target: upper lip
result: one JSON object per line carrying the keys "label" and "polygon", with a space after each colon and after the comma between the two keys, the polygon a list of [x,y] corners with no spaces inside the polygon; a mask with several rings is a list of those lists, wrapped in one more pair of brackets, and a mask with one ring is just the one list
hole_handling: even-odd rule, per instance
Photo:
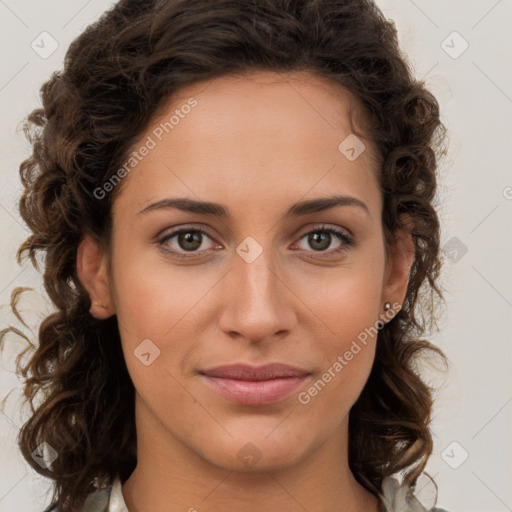
{"label": "upper lip", "polygon": [[303,369],[280,363],[272,363],[266,365],[257,367],[246,364],[233,364],[220,366],[200,371],[201,374],[212,377],[251,381],[259,381],[291,377],[304,377],[310,373]]}

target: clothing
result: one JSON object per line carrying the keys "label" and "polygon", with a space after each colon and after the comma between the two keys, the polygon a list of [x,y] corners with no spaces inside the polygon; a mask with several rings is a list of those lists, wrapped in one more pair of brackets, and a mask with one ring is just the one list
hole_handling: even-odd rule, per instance
{"label": "clothing", "polygon": [[129,512],[122,494],[122,483],[117,475],[111,487],[98,491],[89,495],[84,504],[83,512]]}
{"label": "clothing", "polygon": [[[110,487],[91,493],[87,498],[84,504],[82,512],[129,512],[122,494],[122,484],[118,476],[117,476]],[[449,512],[444,509],[437,507],[427,512]],[[402,508],[400,512],[409,512]]]}

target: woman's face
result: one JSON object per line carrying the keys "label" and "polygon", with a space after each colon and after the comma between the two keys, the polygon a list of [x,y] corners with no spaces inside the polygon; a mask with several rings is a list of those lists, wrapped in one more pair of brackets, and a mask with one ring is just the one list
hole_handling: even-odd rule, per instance
{"label": "woman's face", "polygon": [[[159,451],[177,447],[217,466],[234,469],[283,467],[305,459],[327,441],[341,443],[346,435],[349,410],[358,397],[370,373],[376,346],[375,326],[386,302],[402,303],[410,260],[400,260],[400,267],[392,268],[395,256],[387,263],[381,222],[382,198],[375,178],[378,171],[373,147],[351,135],[347,111],[354,98],[335,84],[305,74],[257,72],[246,78],[224,77],[185,88],[153,122],[134,149],[141,159],[127,173],[113,207],[112,272],[109,278],[110,300],[118,319],[126,363],[137,393],[137,428],[159,442]],[[339,197],[343,199],[328,208],[313,207],[311,201]],[[276,364],[292,366],[295,371],[277,366],[258,373],[260,366]],[[230,365],[248,365],[248,373],[239,368],[215,370]]]}

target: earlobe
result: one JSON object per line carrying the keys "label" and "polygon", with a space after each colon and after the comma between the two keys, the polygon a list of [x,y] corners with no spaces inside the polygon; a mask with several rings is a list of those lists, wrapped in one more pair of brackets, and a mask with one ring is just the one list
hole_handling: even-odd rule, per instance
{"label": "earlobe", "polygon": [[91,305],[90,310],[91,315],[98,319],[105,319],[115,314],[115,309],[112,304],[107,263],[107,254],[102,250],[97,242],[89,235],[85,235],[78,248],[76,263],[78,276],[82,284],[88,292],[91,300]]}

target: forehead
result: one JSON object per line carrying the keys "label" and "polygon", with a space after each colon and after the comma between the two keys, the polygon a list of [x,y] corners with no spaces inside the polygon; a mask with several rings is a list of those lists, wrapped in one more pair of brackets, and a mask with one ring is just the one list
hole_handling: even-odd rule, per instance
{"label": "forehead", "polygon": [[353,108],[355,122],[362,112],[356,98],[338,84],[305,72],[283,73],[261,71],[240,75],[224,76],[188,86],[171,97],[158,111],[146,131],[133,147],[135,151],[150,139],[152,147],[124,180],[122,196],[136,207],[142,207],[150,200],[160,199],[163,194],[179,195],[223,202],[262,197],[267,201],[284,199],[285,194],[292,202],[308,193],[323,195],[333,190],[367,197],[368,201],[376,200],[367,195],[376,192],[375,176],[378,160],[372,144],[365,139],[355,139],[356,144],[364,144],[365,150],[354,160],[348,160],[343,143],[352,134],[347,112]]}
{"label": "forehead", "polygon": [[280,135],[285,134],[290,138],[304,136],[311,137],[312,132],[320,131],[324,137],[328,131],[337,140],[340,135],[352,133],[348,117],[350,109],[354,111],[356,120],[367,116],[356,96],[334,81],[303,71],[297,71],[284,73],[269,71],[251,71],[234,75],[228,75],[190,85],[178,91],[160,107],[154,118],[152,126],[157,127],[169,120],[172,113],[180,114],[180,109],[189,110],[187,104],[193,97],[198,103],[193,109],[193,123],[185,123],[199,135],[211,136],[216,134],[217,130],[222,129],[222,136],[228,136],[230,131],[240,137],[245,133],[249,136],[257,134],[272,141],[274,132],[278,131]]}

